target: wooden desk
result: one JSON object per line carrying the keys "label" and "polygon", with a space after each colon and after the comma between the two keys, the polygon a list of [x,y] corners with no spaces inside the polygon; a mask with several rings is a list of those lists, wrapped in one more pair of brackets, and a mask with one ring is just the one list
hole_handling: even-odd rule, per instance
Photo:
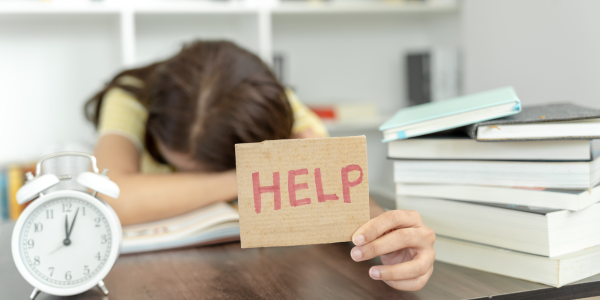
{"label": "wooden desk", "polygon": [[[394,290],[382,282],[371,280],[368,276],[368,270],[376,261],[357,263],[352,261],[349,254],[351,246],[346,243],[306,246],[253,249],[241,249],[239,243],[229,243],[224,245],[121,256],[112,270],[104,281],[110,292],[108,297],[104,297],[97,289],[69,298],[74,299],[128,300],[143,299],[487,299],[491,296],[495,299],[573,299],[600,295],[600,275],[583,280],[575,284],[558,289],[538,284],[437,262],[434,273],[426,287],[418,292],[402,292]],[[10,250],[10,241],[13,223],[0,224],[0,299],[27,299],[33,289],[19,274],[13,262]],[[61,298],[41,293],[37,299],[44,300]]]}

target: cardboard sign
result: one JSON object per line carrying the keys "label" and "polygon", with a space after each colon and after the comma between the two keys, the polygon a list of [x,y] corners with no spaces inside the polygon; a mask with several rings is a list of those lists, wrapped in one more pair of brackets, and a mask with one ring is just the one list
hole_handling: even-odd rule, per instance
{"label": "cardboard sign", "polygon": [[240,219],[241,243],[242,248],[284,246],[351,241],[351,236],[358,227],[369,220],[369,198],[366,141],[365,136],[352,137],[307,139],[270,141],[236,145],[236,163]]}

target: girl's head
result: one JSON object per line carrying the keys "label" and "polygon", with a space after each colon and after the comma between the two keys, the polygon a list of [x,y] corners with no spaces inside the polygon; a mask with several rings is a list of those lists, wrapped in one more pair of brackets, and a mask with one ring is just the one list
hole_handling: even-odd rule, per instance
{"label": "girl's head", "polygon": [[[284,89],[267,66],[255,55],[230,42],[220,41],[200,41],[185,45],[178,54],[167,60],[143,68],[126,71],[116,76],[106,88],[91,99],[86,105],[87,117],[98,126],[99,109],[103,96],[107,90],[113,87],[120,87],[133,93],[147,109],[149,114],[146,126],[145,144],[150,153],[157,161],[171,164],[181,170],[223,171],[235,168],[235,144],[289,138],[293,123],[293,114]],[[121,85],[119,78],[127,75],[136,77],[145,83],[139,89],[129,86]]]}

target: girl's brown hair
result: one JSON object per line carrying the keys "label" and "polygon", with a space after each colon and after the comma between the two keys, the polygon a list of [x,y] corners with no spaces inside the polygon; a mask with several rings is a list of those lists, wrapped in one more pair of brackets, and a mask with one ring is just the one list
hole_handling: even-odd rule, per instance
{"label": "girl's brown hair", "polygon": [[[165,163],[156,146],[156,140],[171,151],[187,154],[208,170],[213,171],[223,171],[235,168],[235,144],[290,138],[293,121],[293,114],[283,86],[277,80],[271,71],[258,57],[230,42],[224,41],[198,41],[184,46],[180,52],[170,59],[141,68],[124,71],[117,75],[105,88],[86,103],[85,107],[86,117],[98,127],[101,102],[108,89],[119,87],[131,93],[147,108],[149,115],[147,120],[145,141],[146,147],[155,160]],[[145,83],[139,88],[122,84],[122,78],[126,75],[132,76]]]}

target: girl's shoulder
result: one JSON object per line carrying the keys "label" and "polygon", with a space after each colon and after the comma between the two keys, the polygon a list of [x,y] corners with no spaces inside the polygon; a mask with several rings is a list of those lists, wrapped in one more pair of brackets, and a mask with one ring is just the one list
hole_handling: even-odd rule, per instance
{"label": "girl's shoulder", "polygon": [[139,150],[143,149],[143,140],[145,132],[145,126],[148,115],[147,109],[130,93],[118,87],[113,87],[104,96],[100,109],[100,115],[98,127],[99,136],[107,134],[119,134],[131,140]]}
{"label": "girl's shoulder", "polygon": [[292,134],[297,134],[304,131],[309,130],[318,135],[325,137],[329,136],[328,132],[325,126],[320,118],[316,114],[300,101],[294,92],[290,89],[286,89],[286,95],[291,106],[293,112],[294,118],[294,122],[292,130]]}

